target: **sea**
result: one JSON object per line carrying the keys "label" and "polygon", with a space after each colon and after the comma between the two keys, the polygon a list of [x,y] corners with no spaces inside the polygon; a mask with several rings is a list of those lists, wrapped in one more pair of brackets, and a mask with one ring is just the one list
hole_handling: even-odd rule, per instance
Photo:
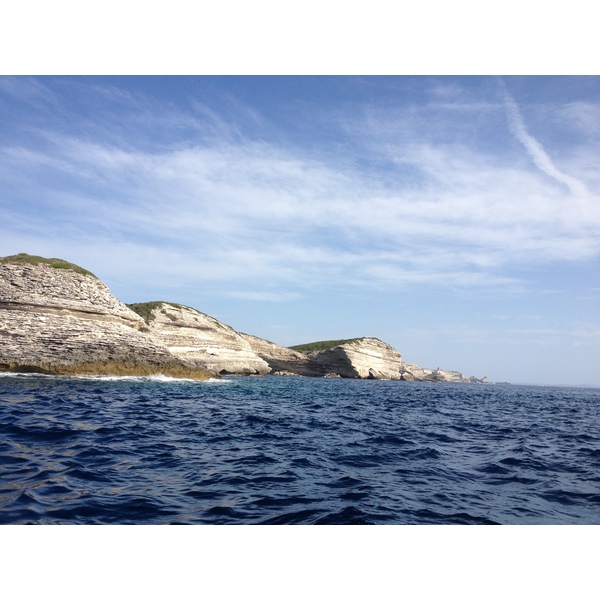
{"label": "sea", "polygon": [[589,388],[361,380],[275,376],[253,377],[234,376],[202,382],[155,377],[67,377],[26,374],[0,375],[0,524],[91,524],[370,525],[600,524],[600,390]]}

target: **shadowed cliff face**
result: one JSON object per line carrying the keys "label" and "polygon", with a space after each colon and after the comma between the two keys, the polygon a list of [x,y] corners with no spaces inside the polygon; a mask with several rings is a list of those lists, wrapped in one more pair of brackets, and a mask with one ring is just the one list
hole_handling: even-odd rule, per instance
{"label": "shadowed cliff face", "polygon": [[310,361],[306,355],[288,348],[280,346],[274,343],[252,335],[242,333],[241,336],[247,341],[254,352],[260,357],[267,362],[273,374],[293,375],[316,376],[321,375],[320,369],[318,374],[310,364]]}
{"label": "shadowed cliff face", "polygon": [[84,271],[61,267],[57,268],[45,263],[34,264],[12,263],[5,258],[0,264],[0,370],[9,371],[43,372],[55,374],[116,375],[147,375],[160,373],[171,376],[207,379],[211,374],[171,354],[164,345],[142,331],[145,325],[141,318],[111,295],[107,287],[98,279]]}

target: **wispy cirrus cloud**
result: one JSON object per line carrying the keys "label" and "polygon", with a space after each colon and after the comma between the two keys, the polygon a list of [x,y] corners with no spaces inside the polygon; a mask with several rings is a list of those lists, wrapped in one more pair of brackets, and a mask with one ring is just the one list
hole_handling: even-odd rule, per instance
{"label": "wispy cirrus cloud", "polygon": [[538,168],[549,176],[561,183],[567,186],[572,193],[577,196],[584,196],[588,194],[585,184],[574,177],[561,171],[557,168],[548,154],[540,142],[529,134],[518,106],[508,91],[505,85],[502,83],[501,87],[503,91],[504,99],[511,129],[515,136],[522,144]]}
{"label": "wispy cirrus cloud", "polygon": [[[118,127],[113,141],[107,133],[101,141],[49,129],[44,132],[45,148],[11,144],[2,147],[4,184],[18,188],[17,201],[4,202],[5,217],[22,239],[44,229],[48,237],[92,248],[132,277],[148,278],[149,272],[162,279],[189,272],[202,281],[249,281],[270,286],[268,293],[246,292],[265,299],[292,298],[296,294],[270,288],[293,285],[298,290],[316,285],[404,286],[416,283],[455,286],[507,286],[519,284],[515,275],[505,270],[517,265],[590,258],[600,254],[598,202],[583,182],[556,168],[546,149],[529,134],[516,104],[508,94],[505,99],[511,128],[538,168],[530,169],[471,143],[469,125],[474,115],[483,121],[497,115],[499,107],[479,100],[470,107],[456,85],[430,106],[383,114],[373,111],[335,117],[351,143],[336,153],[251,137],[211,108],[195,103],[192,112],[165,112],[126,94],[126,105],[143,109],[143,122],[151,126],[154,112],[161,132],[169,122],[203,133],[146,147],[147,131],[140,134],[139,144],[129,130],[126,144],[121,143],[123,130]],[[438,111],[457,110],[468,115],[460,122],[451,121],[446,132],[431,123],[449,121]],[[564,211],[574,196],[585,195],[588,211]],[[253,126],[266,123],[266,118],[252,115]]]}

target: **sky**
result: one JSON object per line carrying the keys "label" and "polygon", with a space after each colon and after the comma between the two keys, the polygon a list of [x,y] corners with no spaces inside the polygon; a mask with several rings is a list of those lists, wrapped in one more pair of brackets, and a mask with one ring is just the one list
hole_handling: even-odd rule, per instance
{"label": "sky", "polygon": [[22,252],[66,259],[92,271],[125,303],[163,300],[189,305],[243,331],[286,346],[319,340],[375,336],[395,347],[407,363],[452,370],[498,382],[600,386],[600,76],[67,76],[0,76],[0,257]]}

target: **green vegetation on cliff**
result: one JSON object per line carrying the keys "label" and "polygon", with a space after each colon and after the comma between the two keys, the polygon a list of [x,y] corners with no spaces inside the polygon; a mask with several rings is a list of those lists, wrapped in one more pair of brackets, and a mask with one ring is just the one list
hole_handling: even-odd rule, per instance
{"label": "green vegetation on cliff", "polygon": [[0,264],[25,264],[34,265],[45,264],[53,268],[71,270],[84,275],[88,275],[97,278],[93,273],[77,265],[58,258],[46,258],[33,255],[29,255],[25,253],[18,253],[20,254],[0,258]]}
{"label": "green vegetation on cliff", "polygon": [[351,339],[331,340],[325,341],[321,341],[293,346],[290,346],[289,349],[297,351],[297,352],[306,353],[321,351],[330,349],[340,345],[361,340],[362,338],[353,338]]}
{"label": "green vegetation on cliff", "polygon": [[174,315],[168,312],[163,308],[160,307],[164,305],[185,310],[187,308],[193,310],[198,313],[203,315],[205,314],[197,310],[187,306],[175,303],[162,301],[150,301],[150,302],[127,304],[128,308],[129,308],[143,318],[148,325],[149,323],[156,318],[155,311],[160,308],[160,312],[173,321],[177,321],[177,317]]}
{"label": "green vegetation on cliff", "polygon": [[150,301],[152,302],[139,303],[127,304],[128,308],[129,308],[143,318],[146,323],[148,324],[155,319],[154,311],[166,303],[162,301]]}

